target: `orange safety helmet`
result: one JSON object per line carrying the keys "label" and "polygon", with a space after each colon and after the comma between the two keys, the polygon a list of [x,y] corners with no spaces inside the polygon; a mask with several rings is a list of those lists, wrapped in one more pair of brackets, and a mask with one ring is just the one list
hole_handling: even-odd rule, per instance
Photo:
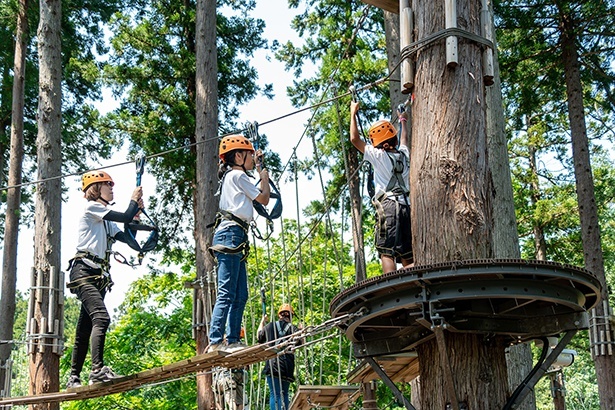
{"label": "orange safety helmet", "polygon": [[99,170],[97,171],[91,171],[87,172],[82,175],[82,191],[85,192],[89,186],[95,183],[102,182],[109,182],[112,187],[114,183],[110,175],[103,171]]}
{"label": "orange safety helmet", "polygon": [[231,135],[223,138],[220,143],[219,148],[219,156],[222,160],[225,153],[235,150],[249,150],[254,152],[255,150],[251,142],[247,138],[242,135]]}
{"label": "orange safety helmet", "polygon": [[389,121],[385,120],[380,120],[375,123],[370,127],[369,132],[369,136],[373,146],[376,147],[380,145],[383,142],[397,136],[397,131],[393,125]]}
{"label": "orange safety helmet", "polygon": [[295,313],[291,305],[287,303],[283,303],[278,310],[278,315],[282,312],[287,311],[294,315]]}

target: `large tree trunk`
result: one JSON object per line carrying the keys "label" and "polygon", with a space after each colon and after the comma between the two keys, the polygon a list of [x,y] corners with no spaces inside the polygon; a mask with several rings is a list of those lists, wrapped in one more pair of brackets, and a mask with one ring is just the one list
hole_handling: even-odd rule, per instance
{"label": "large tree trunk", "polygon": [[[61,177],[61,85],[62,75],[61,52],[61,0],[46,0],[40,2],[40,20],[37,34],[39,59],[39,92],[37,154],[38,179],[44,182],[38,183],[36,193],[34,257],[34,282],[37,286],[33,314],[33,319],[29,324],[30,338],[41,334],[49,337],[34,338],[35,342],[30,345],[30,386],[29,393],[33,395],[59,391],[59,358],[62,350],[50,346],[58,344],[62,333],[60,327],[62,312],[57,303],[59,299],[59,277],[61,270]],[[33,405],[34,409],[59,409],[58,403]]]}
{"label": "large tree trunk", "polygon": [[[212,231],[205,226],[214,221],[218,206],[218,197],[214,196],[217,186],[217,153],[218,141],[214,138],[218,132],[218,97],[216,31],[216,0],[197,0],[196,27],[196,152],[195,231],[197,279],[202,283],[210,285],[195,291],[195,302],[207,305],[213,302],[213,288],[215,284],[208,275],[214,270],[214,261],[208,251],[212,238]],[[199,410],[212,409],[215,404],[213,392],[211,388],[212,379],[210,372],[197,376],[197,404]],[[196,354],[203,354],[208,344],[207,326],[199,326],[196,332]],[[211,312],[212,306],[202,306],[202,320],[208,323],[211,318],[204,312]]]}
{"label": "large tree trunk", "polygon": [[[455,69],[447,67],[445,43],[441,40],[419,50],[417,55],[415,85],[415,100],[412,113],[413,128],[411,170],[411,195],[413,240],[415,261],[418,265],[457,260],[492,257],[492,192],[491,177],[487,159],[487,125],[481,49],[477,44],[459,38],[458,63]],[[507,375],[503,344],[498,337],[488,341],[482,336],[470,334],[453,334],[445,332],[447,351],[439,351],[435,339],[420,345],[418,349],[421,383],[420,400],[422,409],[442,409],[454,399],[447,394],[445,389],[446,373],[440,365],[444,359],[450,363],[457,400],[466,403],[470,409],[488,409],[501,408],[507,400]],[[444,28],[444,1],[426,1],[414,0],[415,24],[418,39],[424,38]],[[480,3],[466,0],[457,0],[457,27],[480,35]]]}
{"label": "large tree trunk", "polygon": [[[28,7],[27,0],[20,0],[17,25],[14,64],[12,102],[11,144],[9,168],[8,185],[14,187],[7,190],[6,216],[4,238],[2,276],[2,292],[0,296],[0,304],[3,308],[0,312],[0,340],[12,340],[14,323],[17,261],[18,234],[19,230],[21,188],[17,186],[22,182],[21,176],[24,153],[23,131],[24,127],[24,101],[26,44],[28,29],[26,12]],[[0,391],[5,386],[5,379],[12,377],[7,372],[6,365],[11,353],[12,345],[8,344],[0,344]],[[10,396],[10,391],[1,391],[0,396]]]}
{"label": "large tree trunk", "polygon": [[605,274],[598,215],[595,199],[594,187],[583,105],[583,89],[580,76],[579,59],[576,43],[576,34],[577,28],[572,15],[560,8],[562,37],[562,57],[564,65],[569,118],[571,129],[572,149],[581,228],[585,267],[596,275],[602,286],[602,303],[592,310],[592,320],[590,324],[590,340],[592,356],[595,364],[601,409],[615,409],[615,367],[613,347],[614,336],[609,321],[611,311],[608,301],[608,291]]}

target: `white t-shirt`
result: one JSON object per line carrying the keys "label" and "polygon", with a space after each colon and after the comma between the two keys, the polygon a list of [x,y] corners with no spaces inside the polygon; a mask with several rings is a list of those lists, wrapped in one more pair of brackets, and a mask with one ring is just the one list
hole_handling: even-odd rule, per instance
{"label": "white t-shirt", "polygon": [[104,205],[95,201],[88,201],[84,208],[83,215],[79,218],[78,229],[78,233],[77,252],[87,252],[97,256],[105,260],[107,247],[107,235],[113,237],[122,230],[113,221],[106,221],[102,219],[110,210]]}
{"label": "white t-shirt", "polygon": [[[249,223],[253,218],[254,207],[252,202],[261,192],[259,188],[255,186],[246,173],[241,170],[232,169],[226,174],[222,183],[219,206],[220,210],[224,210]],[[219,229],[225,225],[226,220],[217,228]]]}
{"label": "white t-shirt", "polygon": [[[364,152],[364,159],[372,164],[374,171],[374,182],[376,195],[374,196],[378,197],[379,193],[384,193],[391,178],[393,171],[393,165],[386,151],[383,149],[376,148],[371,145],[366,145]],[[406,163],[409,163],[409,153],[408,148],[401,143],[398,149],[401,154],[406,156]],[[405,167],[403,171],[403,179],[406,183],[405,189],[408,189],[409,173],[409,167]]]}

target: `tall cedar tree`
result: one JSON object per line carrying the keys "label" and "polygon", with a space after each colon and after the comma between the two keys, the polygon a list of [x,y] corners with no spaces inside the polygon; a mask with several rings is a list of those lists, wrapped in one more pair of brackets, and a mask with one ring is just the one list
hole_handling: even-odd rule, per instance
{"label": "tall cedar tree", "polygon": [[[615,39],[611,30],[615,13],[611,2],[597,1],[581,2],[550,1],[528,4],[521,2],[501,2],[499,9],[502,13],[502,28],[519,39],[515,56],[518,63],[539,68],[535,79],[525,77],[518,88],[522,91],[515,105],[524,116],[528,128],[541,124],[548,128],[551,124],[547,114],[551,119],[567,115],[572,148],[585,266],[596,275],[603,285],[602,298],[606,303],[598,305],[593,312],[590,333],[592,343],[602,345],[604,341],[613,340],[612,330],[602,318],[608,318],[611,311],[601,243],[601,236],[595,197],[584,105],[592,104],[603,111],[612,112],[615,102],[610,85],[615,77],[612,68],[612,49]],[[598,347],[592,350],[596,367],[600,399],[602,408],[612,408],[615,404],[615,395],[609,387],[613,384],[615,356],[606,354]],[[543,252],[546,245],[541,242],[542,231],[535,229],[535,238],[538,251]],[[555,135],[568,139],[567,128],[564,134]],[[532,81],[539,86],[535,89],[530,89]],[[508,62],[516,61],[512,56],[508,56]],[[530,152],[530,159],[534,158],[534,148]],[[546,101],[547,93],[551,98]]]}

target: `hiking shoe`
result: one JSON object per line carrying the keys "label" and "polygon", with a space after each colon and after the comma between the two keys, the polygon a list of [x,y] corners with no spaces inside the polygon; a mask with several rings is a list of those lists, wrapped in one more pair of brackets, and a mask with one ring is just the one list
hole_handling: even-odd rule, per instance
{"label": "hiking shoe", "polygon": [[244,349],[248,346],[245,343],[241,342],[238,342],[230,344],[222,349],[224,352],[231,353],[236,352],[240,350]]}
{"label": "hiking shoe", "polygon": [[80,380],[79,376],[73,375],[71,375],[68,380],[66,384],[66,389],[70,389],[80,387],[82,386],[81,380]]}
{"label": "hiking shoe", "polygon": [[217,351],[224,351],[224,344],[222,343],[218,343],[220,344],[210,344],[207,349],[206,352],[207,353],[211,353]]}
{"label": "hiking shoe", "polygon": [[90,385],[95,383],[112,381],[111,380],[124,377],[115,373],[107,366],[103,366],[102,368],[91,372],[89,376],[89,383]]}

